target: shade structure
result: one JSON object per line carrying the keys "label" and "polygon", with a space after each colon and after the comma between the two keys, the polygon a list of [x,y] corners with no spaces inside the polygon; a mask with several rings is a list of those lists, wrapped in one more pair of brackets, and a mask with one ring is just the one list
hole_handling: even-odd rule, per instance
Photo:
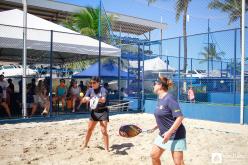
{"label": "shade structure", "polygon": [[[37,56],[36,60],[41,57],[42,52],[46,52],[50,51],[51,44],[55,55],[59,56],[58,58],[54,58],[54,63],[62,63],[71,61],[72,59],[75,60],[83,55],[93,57],[97,57],[99,54],[99,41],[95,39],[82,35],[76,32],[62,26],[38,17],[31,14],[27,14],[27,45],[28,53],[32,54]],[[18,59],[19,55],[21,59],[21,51],[23,48],[23,10],[16,9],[0,12],[0,47],[2,51],[0,58],[0,60],[5,61]],[[120,57],[120,49],[102,42],[101,45],[101,56],[107,56]],[[40,59],[44,61],[44,58],[50,58],[47,56]]]}
{"label": "shade structure", "polygon": [[[99,76],[106,78],[117,78],[118,76],[118,66],[116,64],[108,62],[109,63],[105,63],[101,64],[100,71],[101,69],[100,73],[101,75]],[[74,78],[83,78],[87,77],[98,76],[98,71],[99,63],[97,62],[89,67],[83,71],[72,76]],[[125,78],[134,79],[136,76],[132,74],[128,74],[128,72],[121,70],[120,71],[120,76],[121,78]]]}
{"label": "shade structure", "polygon": [[[170,66],[165,62],[158,57],[155,58],[144,60],[144,71],[160,71],[167,70],[168,67],[168,71],[175,71],[176,69]],[[138,65],[138,61],[129,61],[130,68],[131,67],[136,68]]]}

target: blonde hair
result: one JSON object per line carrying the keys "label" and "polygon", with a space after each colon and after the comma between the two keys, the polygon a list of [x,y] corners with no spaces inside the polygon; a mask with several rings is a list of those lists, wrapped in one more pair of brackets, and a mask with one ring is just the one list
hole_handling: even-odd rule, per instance
{"label": "blonde hair", "polygon": [[163,76],[159,76],[159,79],[162,85],[162,88],[166,91],[167,91],[173,87],[173,81],[172,80],[167,78],[168,77]]}

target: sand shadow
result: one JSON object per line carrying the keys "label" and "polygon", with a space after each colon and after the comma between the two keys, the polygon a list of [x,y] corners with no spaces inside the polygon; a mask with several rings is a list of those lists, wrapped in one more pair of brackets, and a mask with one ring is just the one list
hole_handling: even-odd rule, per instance
{"label": "sand shadow", "polygon": [[102,146],[98,146],[95,148],[97,148],[101,150],[105,150]]}
{"label": "sand shadow", "polygon": [[113,151],[116,153],[114,154],[121,155],[128,155],[127,150],[128,150],[132,147],[135,146],[131,143],[125,143],[121,144],[117,144],[113,145],[110,147],[112,152]]}

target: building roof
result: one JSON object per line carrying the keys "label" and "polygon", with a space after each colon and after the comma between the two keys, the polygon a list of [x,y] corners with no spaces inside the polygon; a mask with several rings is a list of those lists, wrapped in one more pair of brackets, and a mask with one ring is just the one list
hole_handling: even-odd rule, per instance
{"label": "building roof", "polygon": [[[28,12],[35,15],[53,22],[59,22],[63,20],[68,16],[73,13],[80,11],[81,10],[85,7],[65,3],[49,0],[30,0],[32,1],[28,1]],[[112,25],[112,30],[115,31],[119,32],[119,31],[132,34],[140,35],[153,30],[158,29],[164,30],[166,28],[166,24],[149,20],[121,14],[111,12],[107,12],[107,14],[111,14],[115,15],[116,19],[116,21],[114,25]],[[0,11],[8,10],[17,8],[18,9],[22,9],[22,0],[1,0],[0,3]]]}

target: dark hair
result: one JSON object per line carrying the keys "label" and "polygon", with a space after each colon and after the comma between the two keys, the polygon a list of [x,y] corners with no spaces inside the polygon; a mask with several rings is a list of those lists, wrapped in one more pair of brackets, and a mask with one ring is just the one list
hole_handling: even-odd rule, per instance
{"label": "dark hair", "polygon": [[100,78],[96,76],[95,76],[90,79],[97,82],[100,82]]}
{"label": "dark hair", "polygon": [[109,85],[106,81],[106,83],[104,83],[104,87],[109,87]]}
{"label": "dark hair", "polygon": [[1,73],[0,77],[4,78],[4,75],[2,74]]}
{"label": "dark hair", "polygon": [[7,81],[9,82],[7,83],[11,83],[12,81],[13,80],[9,78]]}
{"label": "dark hair", "polygon": [[60,79],[60,82],[64,82],[65,84],[65,79]]}
{"label": "dark hair", "polygon": [[169,91],[167,90],[173,87],[173,83],[172,80],[168,79],[168,78],[163,76],[159,76],[158,80],[159,82],[160,83],[161,83],[164,90],[167,91]]}

